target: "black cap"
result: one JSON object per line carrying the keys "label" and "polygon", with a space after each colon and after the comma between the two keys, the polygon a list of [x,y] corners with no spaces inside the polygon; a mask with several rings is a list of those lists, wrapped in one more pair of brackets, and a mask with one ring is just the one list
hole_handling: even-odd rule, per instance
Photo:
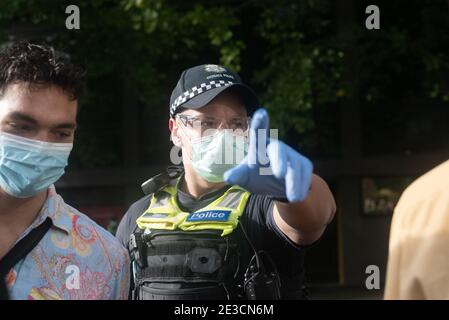
{"label": "black cap", "polygon": [[260,105],[257,96],[250,87],[242,83],[241,79],[238,74],[222,66],[213,64],[206,64],[193,67],[183,71],[177,84],[171,95],[170,104],[170,117],[172,117],[180,110],[184,108],[193,109],[198,109],[206,105],[220,93],[231,88],[239,94],[243,101],[249,113],[255,110]]}

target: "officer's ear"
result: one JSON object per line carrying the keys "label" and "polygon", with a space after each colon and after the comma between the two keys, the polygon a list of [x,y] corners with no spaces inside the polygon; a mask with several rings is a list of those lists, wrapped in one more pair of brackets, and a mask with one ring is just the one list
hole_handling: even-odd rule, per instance
{"label": "officer's ear", "polygon": [[174,145],[180,148],[182,147],[182,142],[181,137],[179,133],[179,127],[175,119],[174,118],[170,118],[169,121],[169,129],[171,133],[171,134],[170,138]]}

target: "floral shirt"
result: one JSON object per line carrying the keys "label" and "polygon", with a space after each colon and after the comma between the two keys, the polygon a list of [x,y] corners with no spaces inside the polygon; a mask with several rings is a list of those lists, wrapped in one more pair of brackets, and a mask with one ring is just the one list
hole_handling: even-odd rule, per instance
{"label": "floral shirt", "polygon": [[8,288],[11,299],[102,299],[127,299],[129,287],[129,260],[127,252],[114,236],[83,214],[65,203],[52,185],[48,190],[48,196],[39,214],[33,223],[21,236],[18,241],[43,222],[48,216],[51,220],[53,225],[34,249],[11,269],[6,278]]}

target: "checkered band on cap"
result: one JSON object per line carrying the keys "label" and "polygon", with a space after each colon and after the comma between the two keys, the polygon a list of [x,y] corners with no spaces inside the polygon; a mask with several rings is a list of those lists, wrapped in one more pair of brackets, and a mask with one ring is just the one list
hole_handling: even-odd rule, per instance
{"label": "checkered band on cap", "polygon": [[225,87],[235,83],[232,81],[226,81],[222,80],[216,81],[215,80],[207,83],[202,83],[198,86],[194,86],[194,87],[186,91],[176,98],[172,104],[170,108],[170,116],[173,116],[177,108],[184,103],[198,95],[209,90],[214,88]]}

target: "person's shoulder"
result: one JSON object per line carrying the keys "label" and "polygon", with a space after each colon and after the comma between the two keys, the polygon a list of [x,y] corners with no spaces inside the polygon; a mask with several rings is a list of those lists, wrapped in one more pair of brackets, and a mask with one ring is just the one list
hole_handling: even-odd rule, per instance
{"label": "person's shoulder", "polygon": [[260,194],[250,193],[248,197],[247,203],[262,204],[268,204],[273,202],[274,200],[274,198],[268,195],[264,195]]}
{"label": "person's shoulder", "polygon": [[153,194],[149,194],[142,197],[138,200],[131,204],[131,205],[128,210],[128,212],[132,212],[137,211],[139,212],[147,209],[149,205]]}
{"label": "person's shoulder", "polygon": [[266,215],[266,214],[270,208],[270,206],[274,203],[274,199],[271,196],[258,194],[250,193],[248,197],[247,202],[246,208],[247,212],[251,212],[254,214],[262,215]]}
{"label": "person's shoulder", "polygon": [[446,227],[444,221],[449,222],[449,210],[442,210],[449,206],[449,161],[446,161],[423,175],[408,186],[401,196],[395,209],[393,220],[402,227],[412,228],[415,225],[421,228],[431,227],[433,231],[435,227],[433,222],[438,221],[442,223],[440,227]]}
{"label": "person's shoulder", "polygon": [[242,222],[245,224],[256,224],[262,227],[266,227],[267,223],[271,220],[272,206],[274,202],[273,198],[269,196],[265,195],[250,193],[247,200],[244,211]]}
{"label": "person's shoulder", "polygon": [[89,217],[85,214],[73,208],[73,211],[72,211],[77,218],[77,224],[86,226],[87,227],[92,229],[95,233],[109,244],[109,246],[118,247],[121,249],[123,248],[121,245],[114,236],[113,234],[112,234]]}
{"label": "person's shoulder", "polygon": [[118,227],[116,236],[123,246],[127,247],[128,245],[129,238],[136,226],[136,221],[146,210],[149,206],[152,194],[150,194],[141,198],[132,204],[127,211],[123,217]]}
{"label": "person's shoulder", "polygon": [[125,214],[124,220],[131,221],[135,222],[134,221],[148,209],[151,200],[152,194],[150,194],[143,197],[131,204],[129,208]]}
{"label": "person's shoulder", "polygon": [[449,177],[449,161],[446,161],[426,173],[417,179],[406,188],[402,195],[398,205],[405,205],[409,203],[417,203],[430,200],[429,199],[441,196],[448,197]]}

